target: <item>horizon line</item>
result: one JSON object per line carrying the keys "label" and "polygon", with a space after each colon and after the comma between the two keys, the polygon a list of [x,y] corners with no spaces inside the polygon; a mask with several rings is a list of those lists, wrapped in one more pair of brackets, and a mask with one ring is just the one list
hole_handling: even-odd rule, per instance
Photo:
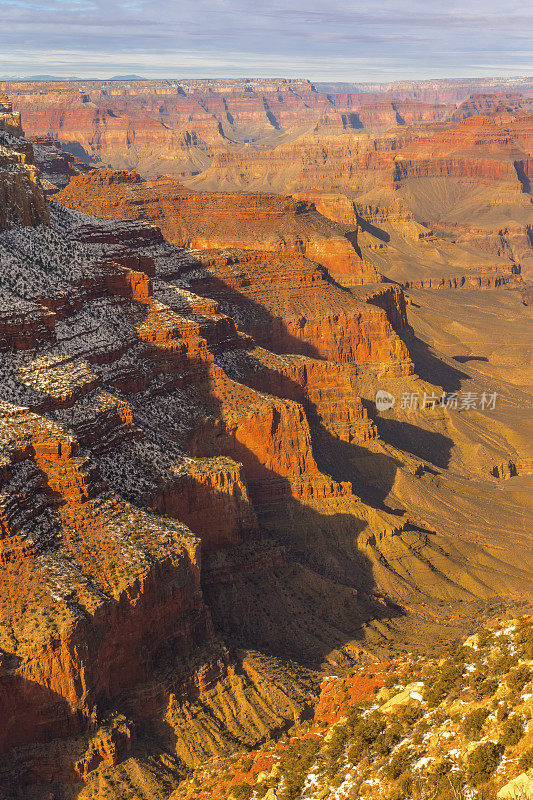
{"label": "horizon line", "polygon": [[177,81],[181,82],[196,81],[255,81],[264,80],[293,82],[298,81],[306,81],[312,84],[328,83],[332,84],[363,85],[430,82],[461,81],[520,80],[533,80],[533,74],[519,73],[512,75],[505,74],[479,75],[466,75],[458,77],[442,77],[396,78],[392,80],[377,79],[373,80],[341,79],[313,79],[305,75],[300,76],[272,75],[255,75],[245,74],[238,76],[222,74],[218,75],[184,76],[179,77],[167,75],[163,76],[130,74],[105,76],[72,76],[48,73],[35,73],[31,75],[0,75],[0,82],[29,82],[36,83],[54,81],[76,82],[133,81]]}

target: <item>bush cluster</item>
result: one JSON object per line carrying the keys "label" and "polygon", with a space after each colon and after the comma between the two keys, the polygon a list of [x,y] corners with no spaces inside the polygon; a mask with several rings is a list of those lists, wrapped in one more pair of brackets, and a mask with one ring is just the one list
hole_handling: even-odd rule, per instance
{"label": "bush cluster", "polygon": [[253,788],[251,785],[242,783],[232,787],[231,792],[231,797],[235,800],[249,800],[253,792]]}
{"label": "bush cluster", "polygon": [[495,675],[503,675],[508,673],[511,669],[511,668],[517,664],[518,658],[516,655],[511,655],[508,653],[503,653],[495,660],[491,666],[491,672]]}
{"label": "bush cluster", "polygon": [[280,769],[284,782],[284,787],[279,800],[296,800],[302,790],[306,777],[314,762],[318,753],[320,746],[320,740],[315,738],[303,739],[291,744],[284,753],[280,762]]}
{"label": "bush cluster", "polygon": [[443,664],[441,668],[431,672],[425,679],[425,698],[430,708],[435,707],[441,703],[450,693],[454,689],[461,687],[464,667],[465,654],[461,649]]}
{"label": "bush cluster", "polygon": [[522,771],[526,771],[531,768],[533,768],[533,748],[530,748],[520,757],[519,762],[519,766]]}
{"label": "bush cluster", "polygon": [[498,744],[491,741],[487,741],[479,745],[468,755],[468,780],[472,786],[477,786],[490,778],[497,766],[499,762],[501,750]]}
{"label": "bush cluster", "polygon": [[[379,739],[380,741],[379,752],[382,754],[388,751],[387,741],[390,741],[386,735],[387,723],[384,717],[379,712],[375,712],[364,717],[359,716],[353,719],[351,727],[351,745],[348,752],[348,759],[350,763],[354,765],[358,763],[365,754],[373,750],[374,746]],[[392,739],[396,735],[394,731],[391,733]]]}
{"label": "bush cluster", "polygon": [[489,711],[483,708],[478,708],[466,715],[463,722],[463,730],[466,737],[471,740],[475,740],[480,739],[484,723],[489,715]]}
{"label": "bush cluster", "polygon": [[500,737],[500,742],[504,747],[509,746],[514,746],[519,742],[523,735],[523,726],[520,718],[516,715],[511,715],[506,721],[502,728],[502,731]]}
{"label": "bush cluster", "polygon": [[533,624],[529,623],[519,627],[515,640],[522,658],[529,660],[533,660]]}
{"label": "bush cluster", "polygon": [[401,747],[393,753],[392,757],[389,760],[384,769],[386,777],[392,780],[397,780],[409,768],[410,760],[410,753],[407,747]]}
{"label": "bush cluster", "polygon": [[507,685],[511,692],[516,693],[520,693],[531,678],[531,669],[526,665],[523,664],[511,670],[507,677]]}

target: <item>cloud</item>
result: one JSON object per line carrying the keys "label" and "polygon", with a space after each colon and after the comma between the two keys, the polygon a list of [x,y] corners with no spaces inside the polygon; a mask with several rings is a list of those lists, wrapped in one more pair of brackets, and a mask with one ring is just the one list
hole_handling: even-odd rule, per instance
{"label": "cloud", "polygon": [[533,13],[523,1],[469,0],[461,3],[444,0],[438,8],[425,0],[384,0],[374,5],[358,0],[275,0],[260,5],[252,0],[79,0],[1,0],[0,61],[10,73],[81,74],[98,77],[121,71],[140,71],[147,76],[258,75],[304,75],[314,79],[367,80],[401,78],[486,74],[487,63],[494,66],[494,74],[533,72]]}

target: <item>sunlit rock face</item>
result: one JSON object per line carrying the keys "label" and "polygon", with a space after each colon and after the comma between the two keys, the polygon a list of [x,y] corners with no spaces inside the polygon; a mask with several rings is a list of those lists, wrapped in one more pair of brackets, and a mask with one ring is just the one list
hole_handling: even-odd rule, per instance
{"label": "sunlit rock face", "polygon": [[[272,665],[246,664],[242,687],[236,676],[237,666],[218,637],[210,607],[221,608],[228,584],[250,579],[288,584],[306,581],[304,567],[287,563],[286,547],[266,536],[258,517],[265,507],[282,522],[289,507],[334,503],[354,514],[364,528],[369,513],[349,485],[320,470],[312,448],[318,429],[347,442],[376,439],[376,431],[351,383],[356,366],[411,373],[409,352],[393,328],[402,313],[401,291],[390,296],[397,312],[370,304],[381,292],[379,283],[362,297],[349,296],[340,315],[337,306],[344,295],[322,267],[300,254],[240,249],[235,256],[182,249],[166,241],[160,229],[144,222],[107,222],[45,202],[36,168],[24,166],[32,145],[7,133],[20,149],[4,173],[13,190],[6,198],[6,229],[0,237],[0,255],[3,266],[0,315],[2,465],[0,479],[1,647],[0,706],[5,724],[0,744],[9,778],[69,784],[91,779],[97,767],[113,768],[138,746],[137,723],[148,719],[179,731],[181,745],[169,768],[178,780],[184,763],[192,763],[204,753],[227,749],[236,738],[255,742],[303,709],[310,686],[275,677]],[[216,287],[230,277],[226,269],[240,257],[252,283],[272,259],[272,274],[286,273],[285,317],[275,293],[231,303]],[[349,242],[311,208],[289,200],[240,198],[243,220],[261,213],[272,237],[276,220],[306,215],[320,224],[319,236]],[[275,321],[266,336],[286,357],[257,346],[249,310],[254,304]],[[220,722],[236,699],[254,722],[230,725],[214,742],[207,731]],[[187,706],[200,695],[207,715],[197,732],[189,730]],[[90,175],[90,185],[143,185],[134,176]],[[308,301],[299,294],[307,286],[317,310],[307,329],[298,322]],[[43,747],[52,739],[62,740],[61,757],[52,771]],[[34,186],[26,216],[15,192],[19,180]],[[25,765],[9,766],[10,752],[30,746],[36,749]],[[264,607],[279,616],[283,607],[275,593],[265,593]],[[295,593],[290,603],[318,621],[327,609],[306,609]],[[334,592],[334,585],[315,577],[317,598]],[[347,613],[335,635],[342,641],[350,624]],[[250,604],[232,604],[235,612],[250,615]],[[319,650],[316,634],[309,635],[304,646]],[[374,522],[381,530],[393,521],[377,515]],[[357,591],[349,591],[346,599],[357,609]],[[257,619],[268,636],[277,635]]]}
{"label": "sunlit rock face", "polygon": [[332,276],[346,285],[380,282],[382,278],[371,265],[365,262],[358,253],[354,225],[336,224],[316,210],[314,205],[303,201],[271,194],[194,192],[167,178],[144,181],[135,173],[94,170],[88,174],[76,176],[65,189],[55,196],[56,201],[73,208],[107,218],[127,218],[148,220],[158,224],[166,238],[177,245],[202,249],[233,248],[274,252],[289,256],[301,255],[326,267]]}
{"label": "sunlit rock face", "polygon": [[15,224],[26,225],[35,225],[45,222],[49,215],[39,185],[38,173],[35,165],[32,144],[24,139],[21,124],[20,113],[13,112],[12,105],[4,95],[0,94],[0,230],[5,229]]}

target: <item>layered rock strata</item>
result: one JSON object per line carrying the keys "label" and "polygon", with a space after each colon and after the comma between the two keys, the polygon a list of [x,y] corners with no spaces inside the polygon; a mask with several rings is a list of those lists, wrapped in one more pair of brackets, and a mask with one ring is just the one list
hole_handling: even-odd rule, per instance
{"label": "layered rock strata", "polygon": [[20,114],[13,112],[12,105],[4,96],[0,94],[0,230],[5,229],[15,224],[33,225],[45,222],[48,216],[48,212],[38,185],[39,179],[34,160],[33,148],[29,142],[22,138],[23,134],[20,119]]}
{"label": "layered rock strata", "polygon": [[[54,771],[55,782],[75,784],[132,757],[142,766],[143,743],[129,733],[137,721],[166,718],[178,737],[175,767],[231,746],[232,736],[251,744],[303,708],[305,692],[297,686],[280,690],[255,667],[244,678],[216,639],[206,596],[218,620],[228,596],[241,581],[291,582],[316,584],[310,608],[294,595],[290,603],[315,619],[302,643],[319,653],[316,631],[323,627],[324,601],[335,586],[287,561],[285,548],[261,536],[257,513],[284,504],[340,504],[365,526],[370,518],[350,486],[321,472],[313,453],[313,429],[348,442],[371,440],[377,435],[351,383],[357,366],[374,363],[377,369],[412,370],[407,351],[388,320],[386,311],[349,295],[342,319],[331,312],[343,294],[318,266],[301,257],[286,260],[271,254],[277,269],[293,269],[286,307],[295,305],[300,285],[317,285],[317,313],[347,339],[342,351],[334,347],[334,334],[319,359],[300,352],[316,345],[312,328],[301,334],[292,356],[279,356],[257,347],[245,325],[228,314],[221,295],[197,295],[192,286],[213,279],[211,261],[168,245],[157,229],[137,223],[106,223],[54,206],[48,229],[15,228],[3,234],[0,244],[3,263],[10,265],[2,289],[2,408],[3,452],[1,518],[2,606],[0,700],[5,727],[0,749],[20,753],[17,770],[23,782],[45,780],[47,759],[39,749],[25,763],[20,748],[67,736],[72,757]],[[253,726],[231,725],[210,741],[208,731],[220,723],[235,694],[257,720]],[[346,613],[327,633],[340,641],[349,635],[351,613],[357,611],[357,593],[345,592]],[[107,729],[104,717],[121,698],[126,727]],[[199,696],[206,716],[193,734],[189,730],[194,697]],[[261,270],[269,257],[242,252],[242,267]],[[264,605],[280,612],[275,595],[265,585]],[[83,739],[93,720],[102,727],[92,744]],[[261,622],[264,645],[280,631]],[[257,637],[257,623],[250,616],[244,628]],[[384,341],[375,348],[369,337],[380,330]],[[295,631],[286,634],[284,648],[293,648]],[[372,521],[379,529],[392,523],[378,516]],[[219,256],[221,281],[228,256]],[[165,681],[153,678],[168,663]],[[142,699],[148,690],[155,693],[148,707]],[[380,293],[378,286],[367,293],[373,302]],[[202,573],[200,551],[208,558]],[[290,351],[290,337],[279,341]]]}
{"label": "layered rock strata", "polygon": [[76,177],[54,198],[63,205],[107,218],[126,218],[146,220],[157,224],[167,239],[180,246],[203,249],[216,248],[237,248],[275,252],[288,256],[301,255],[326,267],[334,278],[346,285],[378,282],[382,279],[375,269],[362,260],[352,242],[353,226],[335,225],[305,201],[274,195],[243,193],[200,193],[189,191],[180,184],[165,178],[144,182],[134,173],[95,170]]}
{"label": "layered rock strata", "polygon": [[[444,476],[430,466],[447,444],[437,426],[450,424],[441,408],[427,414],[426,429],[367,416],[377,386],[434,389],[415,376],[407,343],[412,340],[402,291],[396,284],[371,282],[357,251],[361,215],[337,227],[307,201],[252,194],[214,196],[210,208],[220,224],[200,243],[208,215],[195,224],[199,196],[176,185],[158,200],[156,190],[169,182],[144,183],[135,176],[106,172],[72,184],[89,187],[106,221],[51,203],[48,226],[15,225],[1,233],[0,372],[0,713],[6,722],[0,740],[2,785],[29,798],[51,794],[85,798],[132,796],[167,797],[189,767],[210,757],[253,746],[308,715],[319,667],[337,669],[367,657],[366,646],[382,646],[399,619],[411,641],[420,637],[419,617],[439,635],[445,616],[437,602],[519,596],[527,579],[523,566],[515,570],[468,532],[456,540],[438,533],[419,517],[438,513],[446,524],[450,497]],[[312,244],[350,246],[350,260],[340,251],[336,281]],[[169,243],[153,223],[159,214],[170,230],[175,215],[178,240],[203,246],[194,252]],[[421,508],[416,521],[394,497],[392,487]],[[231,212],[250,230],[235,243]],[[136,208],[151,221],[113,219]],[[390,446],[377,436],[378,426],[409,452]],[[45,206],[38,181],[34,191]]]}
{"label": "layered rock strata", "polygon": [[524,112],[531,108],[531,82],[526,79],[512,82],[498,80],[410,84],[342,86],[332,89],[303,80],[272,79],[246,80],[209,80],[21,82],[0,85],[10,93],[23,113],[29,133],[38,136],[52,136],[77,155],[82,155],[89,161],[102,161],[116,168],[137,168],[146,176],[167,173],[175,177],[195,175],[205,169],[218,154],[268,149],[287,139],[294,140],[304,133],[315,132],[341,135],[396,128],[435,124],[489,112]]}

